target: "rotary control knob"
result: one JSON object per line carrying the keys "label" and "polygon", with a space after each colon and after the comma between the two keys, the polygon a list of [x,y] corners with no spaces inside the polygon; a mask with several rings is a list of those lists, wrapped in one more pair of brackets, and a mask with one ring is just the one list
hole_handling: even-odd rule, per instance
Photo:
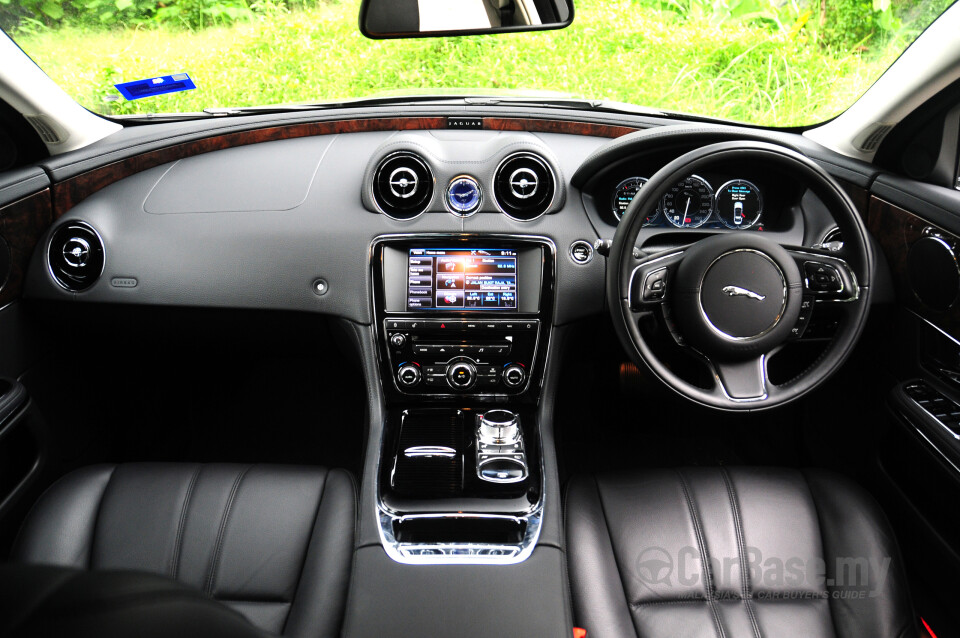
{"label": "rotary control knob", "polygon": [[526,372],[522,365],[516,364],[510,364],[505,368],[502,376],[504,384],[508,387],[515,388],[522,386],[526,379]]}
{"label": "rotary control knob", "polygon": [[500,446],[511,445],[517,442],[520,436],[518,415],[508,410],[496,409],[487,411],[481,418],[479,429],[479,438],[481,443]]}
{"label": "rotary control knob", "polygon": [[397,379],[400,384],[405,387],[412,387],[417,385],[420,381],[422,376],[420,368],[418,365],[411,363],[401,365],[397,372]]}
{"label": "rotary control knob", "polygon": [[406,336],[401,333],[395,333],[390,338],[390,342],[394,347],[401,350],[406,343]]}
{"label": "rotary control knob", "polygon": [[474,365],[464,361],[449,364],[446,371],[446,378],[448,383],[452,388],[460,390],[466,390],[473,386],[477,378],[477,372]]}

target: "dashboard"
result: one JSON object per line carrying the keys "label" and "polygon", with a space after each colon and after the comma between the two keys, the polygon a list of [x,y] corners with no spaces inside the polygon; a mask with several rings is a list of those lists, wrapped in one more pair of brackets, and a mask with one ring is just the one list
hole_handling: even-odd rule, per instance
{"label": "dashboard", "polygon": [[[474,238],[470,247],[450,243],[406,244],[397,312],[500,314],[521,312],[525,303],[525,270],[508,247],[486,239],[526,237],[548,242],[554,255],[553,307],[537,319],[559,325],[604,312],[605,260],[596,254],[595,243],[612,238],[628,196],[659,169],[705,141],[684,139],[679,125],[676,137],[657,130],[611,134],[587,127],[575,134],[545,130],[449,130],[438,117],[436,129],[354,131],[354,124],[324,133],[315,127],[296,129],[304,134],[211,150],[207,141],[198,150],[152,166],[138,158],[133,172],[80,200],[44,235],[28,269],[25,293],[34,298],[82,302],[270,309],[321,313],[368,325],[376,322],[370,262],[374,244],[383,236]],[[813,245],[834,225],[830,215],[806,187],[761,164],[733,163],[680,180],[665,196],[637,240],[638,251],[651,252],[711,233],[765,232],[784,244]],[[743,137],[743,131],[714,127],[706,129],[726,140]],[[94,267],[78,263],[75,256],[90,253]],[[466,271],[477,257],[478,269]]]}

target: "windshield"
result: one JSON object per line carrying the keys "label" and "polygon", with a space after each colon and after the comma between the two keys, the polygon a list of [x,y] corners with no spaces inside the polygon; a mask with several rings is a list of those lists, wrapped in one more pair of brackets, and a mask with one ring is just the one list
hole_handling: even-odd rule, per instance
{"label": "windshield", "polygon": [[[622,102],[663,110],[775,126],[808,125],[830,119],[852,104],[953,0],[576,0],[574,24],[564,30],[448,38],[369,40],[358,31],[359,0],[25,0],[0,0],[0,26],[69,94],[90,110],[110,115],[200,111],[206,108],[302,103],[363,98],[386,93],[488,95],[506,90]],[[180,90],[138,99],[123,83],[159,79]]]}

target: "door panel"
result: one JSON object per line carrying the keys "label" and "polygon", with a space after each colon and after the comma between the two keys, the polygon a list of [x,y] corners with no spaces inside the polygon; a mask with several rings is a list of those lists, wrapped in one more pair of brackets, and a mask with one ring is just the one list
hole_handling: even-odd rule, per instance
{"label": "door panel", "polygon": [[[882,356],[896,382],[885,398],[886,418],[876,429],[878,445],[874,491],[890,517],[896,531],[913,584],[917,609],[939,635],[953,635],[960,631],[960,617],[948,592],[955,591],[954,575],[960,571],[960,516],[955,505],[960,495],[960,271],[956,259],[960,238],[948,229],[960,227],[960,196],[939,187],[935,198],[927,197],[933,187],[898,178],[894,189],[887,179],[873,189],[867,222],[890,266],[898,307]],[[894,199],[909,209],[890,202]]]}

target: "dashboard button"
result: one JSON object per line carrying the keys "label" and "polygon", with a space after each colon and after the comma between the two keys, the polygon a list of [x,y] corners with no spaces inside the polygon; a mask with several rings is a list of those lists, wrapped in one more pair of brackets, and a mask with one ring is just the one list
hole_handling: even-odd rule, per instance
{"label": "dashboard button", "polygon": [[594,251],[593,247],[590,243],[580,240],[572,243],[570,247],[570,255],[573,261],[578,264],[583,265],[587,264],[592,260]]}

